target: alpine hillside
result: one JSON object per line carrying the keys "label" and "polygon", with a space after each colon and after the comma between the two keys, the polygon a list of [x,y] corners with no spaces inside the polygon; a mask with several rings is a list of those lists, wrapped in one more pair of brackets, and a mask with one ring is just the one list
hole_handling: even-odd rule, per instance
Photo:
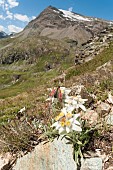
{"label": "alpine hillside", "polygon": [[[77,81],[84,84],[83,80],[88,81],[93,85],[96,80],[98,73],[102,73],[100,76],[102,82],[105,77],[103,79],[104,74],[100,71],[95,73],[94,72],[95,78],[91,78],[91,75],[97,68],[103,65],[108,62],[111,62],[110,66],[106,64],[107,70],[106,77],[112,76],[107,73],[111,72],[112,65],[111,61],[113,57],[112,53],[113,30],[113,22],[97,18],[88,17],[72,12],[59,9],[49,6],[45,10],[41,12],[39,16],[28,24],[23,31],[17,34],[12,35],[7,38],[0,39],[0,77],[1,75],[0,84],[0,89],[1,107],[3,119],[7,118],[3,116],[7,111],[7,106],[9,115],[8,116],[17,110],[22,106],[27,104],[28,108],[32,108],[34,104],[35,96],[39,96],[40,92],[42,94],[46,88],[51,86],[56,82],[57,78],[65,72],[66,76],[67,86],[71,85]],[[12,97],[12,101],[10,106],[6,101],[11,99],[7,99],[7,97]],[[90,75],[85,77],[81,78],[87,71]],[[13,100],[13,96],[18,96],[16,101],[15,97]],[[2,102],[6,102],[8,104],[3,104]],[[21,103],[19,99],[21,95]],[[79,75],[80,77],[74,77]],[[25,96],[23,95],[25,92]]]}

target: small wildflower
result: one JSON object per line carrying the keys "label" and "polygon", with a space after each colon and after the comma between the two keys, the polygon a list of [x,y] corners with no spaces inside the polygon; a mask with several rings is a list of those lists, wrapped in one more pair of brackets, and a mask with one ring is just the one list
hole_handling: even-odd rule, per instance
{"label": "small wildflower", "polygon": [[71,105],[76,109],[80,108],[84,111],[86,111],[86,109],[84,105],[82,104],[86,103],[84,102],[88,100],[86,99],[82,99],[80,95],[76,95],[78,96],[68,96],[65,100],[66,103],[65,106],[70,105]]}
{"label": "small wildflower", "polygon": [[63,117],[61,117],[59,116],[60,114],[58,116],[59,120],[58,118],[57,121],[51,126],[53,127],[57,128],[55,129],[59,131],[59,134],[67,132],[68,133],[74,130],[74,131],[78,131],[78,132],[82,131],[81,126],[80,128],[80,124],[76,119],[81,115],[79,114],[74,114],[67,112],[65,112]]}
{"label": "small wildflower", "polygon": [[49,89],[51,91],[49,95],[49,98],[45,100],[48,101],[52,101],[53,104],[55,98],[56,98],[60,101],[62,101],[63,98],[66,98],[71,91],[71,90],[64,87],[62,87],[58,86],[57,88]]}
{"label": "small wildflower", "polygon": [[18,113],[21,113],[25,111],[26,110],[24,106],[23,108],[18,111]]}

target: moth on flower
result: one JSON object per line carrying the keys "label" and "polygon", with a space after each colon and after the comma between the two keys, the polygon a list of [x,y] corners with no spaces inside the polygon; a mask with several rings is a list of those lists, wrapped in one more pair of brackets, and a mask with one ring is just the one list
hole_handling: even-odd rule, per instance
{"label": "moth on flower", "polygon": [[57,86],[59,87],[52,89],[51,90],[51,91],[49,95],[49,98],[45,100],[48,101],[52,101],[53,104],[55,98],[56,98],[60,101],[62,101],[64,97],[65,99],[66,97],[71,91],[71,90],[64,87]]}

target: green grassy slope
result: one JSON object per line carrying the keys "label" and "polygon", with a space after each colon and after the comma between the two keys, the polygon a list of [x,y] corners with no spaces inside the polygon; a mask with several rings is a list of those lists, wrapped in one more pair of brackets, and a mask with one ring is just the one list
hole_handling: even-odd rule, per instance
{"label": "green grassy slope", "polygon": [[[47,87],[52,87],[55,85],[53,81],[52,80],[59,75],[60,75],[62,70],[67,72],[66,79],[67,81],[72,80],[70,81],[72,84],[73,80],[73,76],[80,75],[80,76],[86,73],[91,73],[96,70],[96,68],[102,65],[110,60],[113,60],[113,43],[111,43],[110,47],[106,49],[100,54],[93,59],[81,65],[75,66],[73,64],[73,58],[69,64],[69,58],[67,58],[64,63],[60,58],[62,54],[55,54],[54,52],[55,58],[56,60],[56,57],[58,62],[60,60],[60,64],[60,65],[48,71],[44,71],[44,65],[47,58],[48,58],[49,62],[52,62],[52,58],[47,56],[44,56],[39,59],[35,64],[27,65],[20,62],[12,64],[11,66],[7,65],[3,68],[4,67],[1,67],[0,78],[1,76],[0,82],[1,86],[0,87],[0,111],[1,109],[0,118],[1,122],[5,121],[9,118],[13,117],[17,112],[18,110],[24,106],[26,106],[28,110],[28,112],[31,112],[32,114],[37,114],[40,109],[39,108],[38,104],[42,103],[45,99],[45,95]],[[21,75],[19,80],[13,84],[12,79],[12,75],[16,75],[14,74]],[[31,111],[34,107],[34,109],[33,113],[32,113],[32,111]]]}
{"label": "green grassy slope", "polygon": [[103,51],[98,55],[96,56],[91,60],[87,62],[82,64],[82,65],[77,66],[74,68],[70,69],[70,70],[67,75],[67,77],[68,79],[72,77],[70,76],[75,76],[83,74],[87,72],[88,72],[92,73],[90,72],[95,71],[97,67],[101,66],[110,60],[113,60],[113,43],[111,43],[109,48],[108,48]]}

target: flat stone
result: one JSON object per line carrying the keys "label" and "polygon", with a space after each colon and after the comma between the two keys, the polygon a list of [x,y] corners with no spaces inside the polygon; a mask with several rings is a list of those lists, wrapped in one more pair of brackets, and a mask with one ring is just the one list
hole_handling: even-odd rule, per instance
{"label": "flat stone", "polygon": [[82,119],[87,120],[89,121],[87,122],[91,125],[95,125],[97,123],[99,116],[99,114],[95,111],[90,109],[86,109],[88,110],[84,113],[85,112],[81,112],[81,115]]}
{"label": "flat stone", "polygon": [[73,159],[73,150],[72,145],[66,144],[66,140],[64,138],[63,140],[59,139],[55,139],[53,142],[49,142],[45,144],[44,143],[40,143],[32,152],[18,159],[15,166],[14,165],[13,170],[77,170],[77,167],[75,162]]}
{"label": "flat stone", "polygon": [[102,170],[102,159],[97,157],[96,158],[92,158],[86,159],[82,161],[82,165],[80,169],[81,170]]}
{"label": "flat stone", "polygon": [[108,114],[110,115],[107,115],[105,119],[107,124],[109,125],[113,125],[113,114]]}
{"label": "flat stone", "polygon": [[107,113],[109,113],[110,109],[111,108],[109,104],[102,102],[97,106],[97,107],[96,111],[101,114],[103,115]]}

